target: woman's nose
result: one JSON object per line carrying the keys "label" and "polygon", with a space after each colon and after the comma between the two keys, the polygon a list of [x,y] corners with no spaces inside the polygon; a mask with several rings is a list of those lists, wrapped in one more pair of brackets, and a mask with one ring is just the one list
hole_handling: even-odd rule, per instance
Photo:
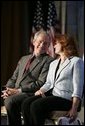
{"label": "woman's nose", "polygon": [[52,46],[55,48],[56,48],[56,45]]}

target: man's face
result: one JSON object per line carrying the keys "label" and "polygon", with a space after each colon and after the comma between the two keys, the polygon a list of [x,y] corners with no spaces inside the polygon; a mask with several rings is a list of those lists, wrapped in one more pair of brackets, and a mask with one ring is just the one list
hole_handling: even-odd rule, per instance
{"label": "man's face", "polygon": [[41,34],[38,36],[37,37],[33,44],[34,46],[34,50],[39,54],[46,52],[46,51],[48,44],[47,37],[45,35]]}

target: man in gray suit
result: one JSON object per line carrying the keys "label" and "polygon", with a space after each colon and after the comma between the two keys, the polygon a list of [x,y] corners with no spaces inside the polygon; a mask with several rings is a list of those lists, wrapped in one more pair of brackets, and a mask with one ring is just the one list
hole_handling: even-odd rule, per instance
{"label": "man in gray suit", "polygon": [[[5,98],[4,102],[7,112],[8,116],[8,120],[10,125],[20,125],[21,123],[21,105],[24,100],[29,97],[34,95],[34,92],[38,90],[45,82],[46,81],[46,77],[47,75],[50,62],[54,60],[54,59],[47,54],[46,53],[47,49],[49,45],[49,37],[45,31],[41,30],[35,34],[33,41],[34,50],[33,54],[27,55],[28,56],[23,56],[18,63],[17,67],[12,76],[8,81],[6,85],[6,90],[3,90],[2,93],[3,93],[2,96],[4,100]],[[28,67],[27,71],[25,73],[25,69],[27,64],[32,57],[33,57],[33,61],[31,63]]]}

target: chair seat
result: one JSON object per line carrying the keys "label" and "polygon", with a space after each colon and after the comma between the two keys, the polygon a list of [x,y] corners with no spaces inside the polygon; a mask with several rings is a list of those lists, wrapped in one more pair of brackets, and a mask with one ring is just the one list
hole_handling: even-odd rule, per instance
{"label": "chair seat", "polygon": [[1,106],[1,125],[8,125],[7,112],[5,106]]}
{"label": "chair seat", "polygon": [[51,111],[53,112],[49,113],[48,118],[46,118],[45,123],[45,125],[57,125],[57,122],[58,118],[63,116],[68,112],[66,111]]}
{"label": "chair seat", "polygon": [[49,118],[50,118],[54,120],[62,116],[66,115],[67,111],[53,111],[49,114]]}
{"label": "chair seat", "polygon": [[6,116],[7,114],[7,112],[5,106],[1,106],[1,116]]}

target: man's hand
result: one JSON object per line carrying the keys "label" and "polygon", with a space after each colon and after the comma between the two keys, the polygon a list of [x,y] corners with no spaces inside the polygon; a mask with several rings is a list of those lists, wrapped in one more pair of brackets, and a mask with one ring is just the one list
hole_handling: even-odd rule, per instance
{"label": "man's hand", "polygon": [[0,96],[4,98],[2,99],[5,99],[9,96],[7,92],[7,90],[3,90],[2,93],[4,93]]}
{"label": "man's hand", "polygon": [[7,88],[7,91],[8,95],[12,95],[18,93],[19,93],[18,89],[14,88]]}
{"label": "man's hand", "polygon": [[3,90],[2,93],[4,93],[0,96],[4,98],[2,99],[5,99],[9,96],[14,94],[19,93],[19,90],[14,88],[8,88],[7,86],[6,90]]}

